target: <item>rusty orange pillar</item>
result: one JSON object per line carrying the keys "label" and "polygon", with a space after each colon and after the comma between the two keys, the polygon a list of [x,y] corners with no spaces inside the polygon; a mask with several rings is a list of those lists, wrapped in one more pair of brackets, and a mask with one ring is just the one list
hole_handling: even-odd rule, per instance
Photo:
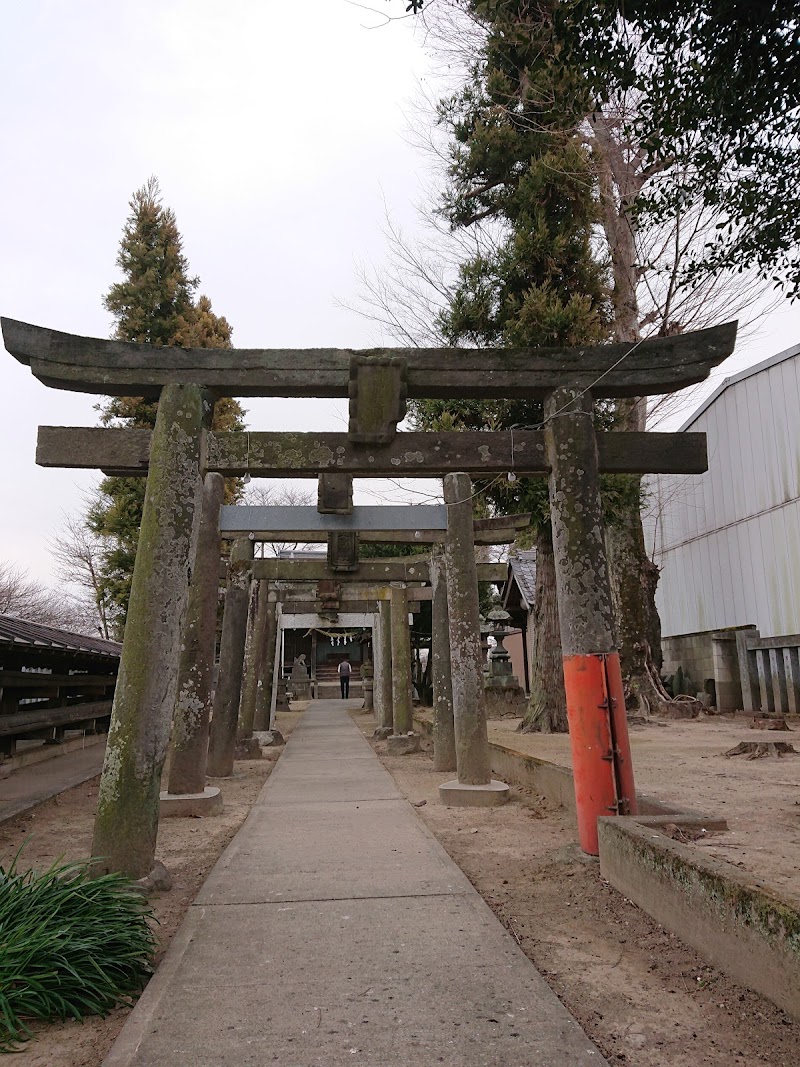
{"label": "rusty orange pillar", "polygon": [[615,644],[610,582],[603,536],[597,453],[590,395],[577,389],[559,388],[545,398],[545,439],[550,470],[549,489],[562,650],[580,845],[589,854],[598,855],[597,818],[602,815],[620,815],[636,813],[636,800],[619,657]]}

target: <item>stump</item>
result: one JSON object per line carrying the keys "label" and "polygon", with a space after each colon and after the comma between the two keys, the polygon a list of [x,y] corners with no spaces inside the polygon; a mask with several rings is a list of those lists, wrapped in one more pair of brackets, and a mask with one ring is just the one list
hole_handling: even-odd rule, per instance
{"label": "stump", "polygon": [[762,717],[754,717],[750,727],[752,729],[759,729],[777,731],[789,731],[790,729],[784,717],[780,716]]}
{"label": "stump", "polygon": [[792,745],[785,742],[742,742],[723,754],[728,758],[744,754],[748,760],[770,757],[779,758],[786,754],[798,754]]}

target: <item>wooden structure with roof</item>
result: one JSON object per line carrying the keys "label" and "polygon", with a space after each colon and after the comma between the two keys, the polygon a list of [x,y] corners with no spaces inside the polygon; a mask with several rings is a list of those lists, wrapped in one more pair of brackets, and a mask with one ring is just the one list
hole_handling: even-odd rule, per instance
{"label": "wooden structure with roof", "polygon": [[68,730],[104,731],[108,727],[122,646],[115,642],[75,633],[6,615],[0,615],[0,760],[12,758],[19,740],[61,741]]}

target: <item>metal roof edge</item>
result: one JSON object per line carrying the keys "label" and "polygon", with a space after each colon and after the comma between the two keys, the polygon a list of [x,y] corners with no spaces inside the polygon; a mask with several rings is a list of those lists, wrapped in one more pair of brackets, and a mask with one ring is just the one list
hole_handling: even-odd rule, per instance
{"label": "metal roof edge", "polygon": [[752,376],[800,354],[800,343],[799,343],[733,375],[724,379],[716,389],[704,400],[700,406],[679,428],[677,432],[682,432],[688,429],[718,398],[728,388]]}

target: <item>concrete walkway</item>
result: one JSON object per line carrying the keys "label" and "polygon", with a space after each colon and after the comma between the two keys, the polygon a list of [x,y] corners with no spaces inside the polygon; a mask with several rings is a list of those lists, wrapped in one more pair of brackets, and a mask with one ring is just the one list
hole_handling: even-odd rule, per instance
{"label": "concrete walkway", "polygon": [[607,1063],[398,791],[339,700],[314,701],[301,720],[245,824],[212,871],[159,968],[105,1062],[105,1067],[209,1067],[280,1064],[284,1067],[438,1067],[577,1067]]}
{"label": "concrete walkway", "polygon": [[81,741],[70,742],[62,748],[56,749],[52,758],[13,769],[7,778],[0,779],[0,822],[32,809],[55,796],[100,774],[102,770],[105,748],[105,738],[93,738],[89,746],[81,747]]}

